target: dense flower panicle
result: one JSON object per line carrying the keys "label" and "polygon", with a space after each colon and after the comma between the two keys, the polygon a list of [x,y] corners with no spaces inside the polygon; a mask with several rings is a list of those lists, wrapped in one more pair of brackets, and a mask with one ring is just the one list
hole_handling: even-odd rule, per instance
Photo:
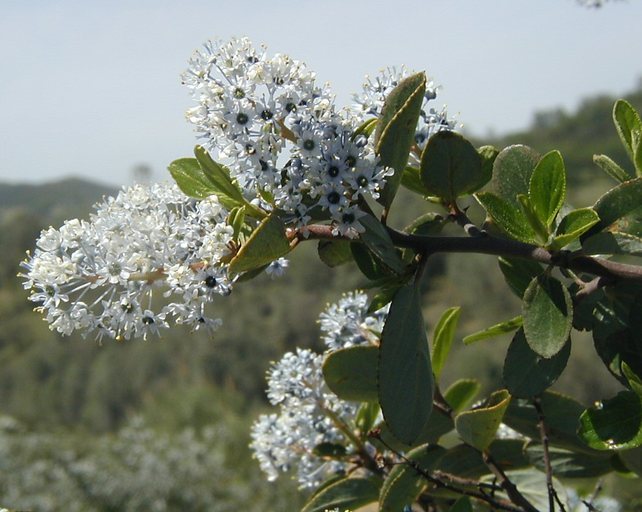
{"label": "dense flower panicle", "polygon": [[[228,243],[232,240],[233,229],[225,223],[227,213],[215,196],[199,201],[188,198],[175,185],[158,184],[150,186],[136,185],[120,192],[116,198],[109,198],[98,205],[88,221],[74,219],[65,222],[60,229],[50,228],[42,232],[33,255],[22,264],[25,269],[25,287],[33,292],[30,297],[45,314],[51,328],[67,335],[76,330],[94,331],[99,339],[104,336],[115,338],[145,337],[167,327],[169,319],[197,328],[202,327],[214,328],[221,322],[206,315],[204,306],[217,296],[230,294],[231,286],[226,267],[219,262],[229,253]],[[162,282],[171,285],[165,294],[173,300],[158,310],[154,306],[153,293]]]}
{"label": "dense flower panicle", "polygon": [[[281,473],[296,469],[297,478],[302,487],[314,487],[334,474],[345,471],[349,467],[345,462],[324,460],[313,453],[315,447],[321,443],[332,443],[345,444],[347,440],[337,422],[352,430],[350,420],[355,417],[357,405],[340,399],[330,391],[326,384],[321,370],[324,357],[309,350],[298,349],[295,353],[286,353],[268,372],[267,396],[272,405],[279,407],[279,414],[261,415],[253,426],[251,447],[263,470],[272,481]],[[388,311],[386,307],[368,315],[368,296],[361,292],[353,292],[345,295],[337,303],[330,305],[320,316],[321,331],[329,352],[358,344],[377,344]]]}
{"label": "dense flower panicle", "polygon": [[191,57],[189,69],[183,74],[183,82],[191,91],[198,104],[187,112],[187,119],[195,125],[207,148],[228,163],[232,175],[240,184],[248,198],[258,200],[265,209],[277,208],[285,212],[292,224],[303,227],[309,221],[314,210],[335,223],[337,233],[353,237],[363,230],[355,204],[360,197],[377,198],[391,170],[380,166],[371,145],[362,137],[354,137],[354,131],[363,121],[363,116],[336,111],[333,98],[327,86],[317,86],[313,73],[302,63],[282,54],[267,56],[264,47],[257,51],[246,37],[225,43],[207,43]]}
{"label": "dense flower panicle", "polygon": [[389,309],[388,305],[372,313],[368,313],[369,302],[367,294],[358,291],[345,294],[337,303],[329,304],[319,317],[319,322],[322,333],[322,339],[330,351],[355,345],[373,343],[379,339]]}
{"label": "dense flower panicle", "polygon": [[323,356],[304,349],[297,349],[296,353],[286,353],[280,361],[274,364],[268,373],[268,398],[272,404],[279,407],[280,414],[261,415],[253,425],[251,447],[262,469],[271,481],[277,478],[279,473],[295,469],[301,487],[314,487],[332,475],[344,471],[347,467],[346,463],[339,461],[327,461],[313,454],[313,450],[319,443],[340,443],[346,440],[336,422],[346,423],[356,414],[356,405],[342,401],[327,388],[321,370]]}

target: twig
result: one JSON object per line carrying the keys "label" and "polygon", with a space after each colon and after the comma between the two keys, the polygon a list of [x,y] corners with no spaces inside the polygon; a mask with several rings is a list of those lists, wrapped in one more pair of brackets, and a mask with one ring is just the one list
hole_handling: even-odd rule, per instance
{"label": "twig", "polygon": [[[511,512],[529,512],[538,512],[533,509],[526,509],[520,508],[504,500],[491,497],[483,492],[469,489],[463,489],[439,479],[422,468],[414,461],[406,457],[389,446],[380,436],[380,432],[376,429],[369,433],[370,436],[378,439],[385,447],[396,455],[421,476],[437,487],[463,495],[479,499],[487,503],[496,510],[501,510]],[[473,485],[479,486],[479,481]]]}
{"label": "twig", "polygon": [[[440,252],[451,253],[475,253],[499,256],[523,258],[545,264],[573,270],[577,272],[584,272],[612,280],[623,279],[642,281],[642,266],[633,265],[620,263],[600,258],[575,254],[564,251],[551,251],[535,245],[497,237],[490,235],[475,237],[456,237],[411,235],[387,227],[393,243],[399,247],[411,248],[418,252],[436,253]],[[307,238],[304,233],[308,235],[307,239],[341,239],[352,240],[345,237],[339,237],[332,233],[332,227],[328,225],[310,225],[299,231],[297,236],[303,240]]]}
{"label": "twig", "polygon": [[538,426],[543,449],[546,479],[549,501],[549,508],[550,512],[555,512],[555,503],[557,502],[562,512],[566,512],[563,504],[558,496],[553,484],[553,478],[549,447],[549,440],[545,422],[545,418],[540,398],[536,396],[533,400],[533,404],[537,412],[538,418]]}
{"label": "twig", "polygon": [[488,452],[484,451],[482,453],[482,457],[485,463],[497,478],[499,484],[504,490],[513,503],[521,507],[528,512],[539,512],[521,493],[509,478],[503,470],[496,462]]}
{"label": "twig", "polygon": [[465,212],[465,210],[461,210],[455,202],[449,207],[449,215],[456,223],[460,225],[469,236],[473,237],[477,237],[486,236],[487,232],[483,230],[478,227],[470,220]]}

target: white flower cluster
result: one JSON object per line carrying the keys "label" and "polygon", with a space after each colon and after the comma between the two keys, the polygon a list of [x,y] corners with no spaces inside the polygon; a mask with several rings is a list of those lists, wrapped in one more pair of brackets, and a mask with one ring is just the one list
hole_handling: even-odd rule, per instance
{"label": "white flower cluster", "polygon": [[315,447],[322,443],[335,443],[342,444],[346,441],[339,425],[343,424],[347,429],[349,420],[356,414],[356,405],[341,401],[326,386],[321,370],[323,356],[306,349],[297,349],[296,353],[286,353],[280,361],[274,364],[268,374],[268,397],[272,405],[280,407],[280,414],[261,415],[253,425],[251,447],[257,460],[270,481],[276,480],[280,472],[296,469],[298,481],[302,487],[315,487],[332,475],[343,472],[347,466],[343,461],[325,460],[313,453]]}
{"label": "white flower cluster", "polygon": [[[380,116],[386,97],[402,80],[413,73],[403,66],[399,69],[393,68],[386,68],[373,78],[367,76],[361,93],[353,95],[355,103],[354,110],[356,115],[378,117]],[[434,134],[443,130],[454,130],[457,126],[457,121],[449,117],[445,106],[439,110],[429,105],[430,101],[436,99],[439,86],[435,85],[433,81],[429,80],[426,86],[421,112],[415,132],[415,142],[420,149],[424,148],[429,138]]]}
{"label": "white flower cluster", "polygon": [[[31,299],[45,315],[50,327],[67,336],[75,330],[94,332],[99,340],[104,336],[116,339],[146,336],[168,326],[168,318],[196,329],[201,327],[214,328],[221,322],[206,315],[205,306],[217,296],[230,294],[231,284],[221,259],[230,253],[228,245],[233,235],[233,228],[225,223],[227,213],[215,196],[199,201],[188,198],[175,185],[157,184],[150,186],[137,185],[121,191],[116,198],[109,198],[97,206],[89,221],[75,219],[65,222],[60,229],[50,228],[42,232],[33,255],[22,264],[25,269],[25,288],[32,290]],[[163,283],[170,285],[164,295],[174,300],[154,312],[153,291]]]}
{"label": "white flower cluster", "polygon": [[335,111],[334,100],[327,88],[316,86],[315,75],[302,63],[280,53],[268,58],[263,47],[258,51],[247,38],[243,38],[224,43],[208,43],[191,57],[189,69],[183,74],[183,82],[191,91],[198,105],[187,112],[187,119],[196,126],[209,150],[228,161],[232,175],[251,199],[260,199],[266,209],[274,207],[284,211],[294,225],[303,226],[313,217],[333,219],[339,233],[354,236],[364,228],[357,221],[362,214],[355,204],[360,197],[377,198],[386,178],[392,171],[379,165],[371,144],[362,136],[355,136],[354,131],[365,118]]}
{"label": "white flower cluster", "polygon": [[[271,404],[280,408],[280,414],[261,415],[253,426],[251,448],[270,481],[276,479],[280,472],[296,469],[298,480],[302,487],[314,487],[332,475],[347,470],[346,462],[334,460],[325,460],[313,453],[315,447],[321,443],[345,444],[347,440],[340,426],[352,430],[350,420],[355,417],[357,405],[342,401],[330,391],[325,383],[321,369],[324,357],[309,350],[297,349],[296,353],[286,353],[278,363],[274,364],[268,373],[268,384],[267,395]],[[325,334],[323,338],[330,352],[337,349],[365,343],[377,343],[387,312],[387,308],[381,309],[371,316],[367,314],[367,296],[359,291],[344,295],[338,303],[330,305],[320,316],[321,329]]]}
{"label": "white flower cluster", "polygon": [[379,339],[389,308],[389,304],[373,313],[368,313],[369,302],[367,295],[361,292],[349,292],[342,297],[338,303],[329,304],[326,309],[319,317],[319,322],[322,333],[322,339],[330,351],[350,346],[375,342]]}

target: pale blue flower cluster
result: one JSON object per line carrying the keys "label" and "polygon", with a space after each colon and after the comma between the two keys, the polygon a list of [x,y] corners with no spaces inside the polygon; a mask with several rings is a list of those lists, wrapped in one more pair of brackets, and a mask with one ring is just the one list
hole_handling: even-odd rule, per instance
{"label": "pale blue flower cluster", "polygon": [[[341,400],[329,390],[323,378],[322,367],[324,356],[307,349],[299,349],[285,354],[268,372],[267,396],[271,404],[279,408],[279,414],[269,414],[260,416],[253,426],[251,447],[257,460],[270,481],[276,479],[281,472],[295,471],[297,479],[302,487],[314,487],[335,474],[347,471],[350,467],[349,462],[325,459],[314,454],[315,447],[322,443],[334,443],[346,446],[348,454],[353,448],[345,434],[346,429],[353,430],[352,420],[355,416],[358,405]],[[344,295],[338,303],[330,305],[321,315],[320,322],[328,352],[357,344],[367,343],[376,344],[387,313],[387,307],[372,314],[367,313],[367,296],[359,291]]]}

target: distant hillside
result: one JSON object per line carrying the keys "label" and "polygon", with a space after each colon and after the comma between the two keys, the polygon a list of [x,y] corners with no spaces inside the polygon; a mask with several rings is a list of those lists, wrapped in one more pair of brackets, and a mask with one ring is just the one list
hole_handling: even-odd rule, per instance
{"label": "distant hillside", "polygon": [[58,224],[67,218],[76,217],[85,217],[93,204],[104,196],[113,194],[118,189],[76,178],[70,178],[59,181],[37,185],[27,184],[6,184],[0,183],[0,220],[19,213],[35,215],[44,223]]}

